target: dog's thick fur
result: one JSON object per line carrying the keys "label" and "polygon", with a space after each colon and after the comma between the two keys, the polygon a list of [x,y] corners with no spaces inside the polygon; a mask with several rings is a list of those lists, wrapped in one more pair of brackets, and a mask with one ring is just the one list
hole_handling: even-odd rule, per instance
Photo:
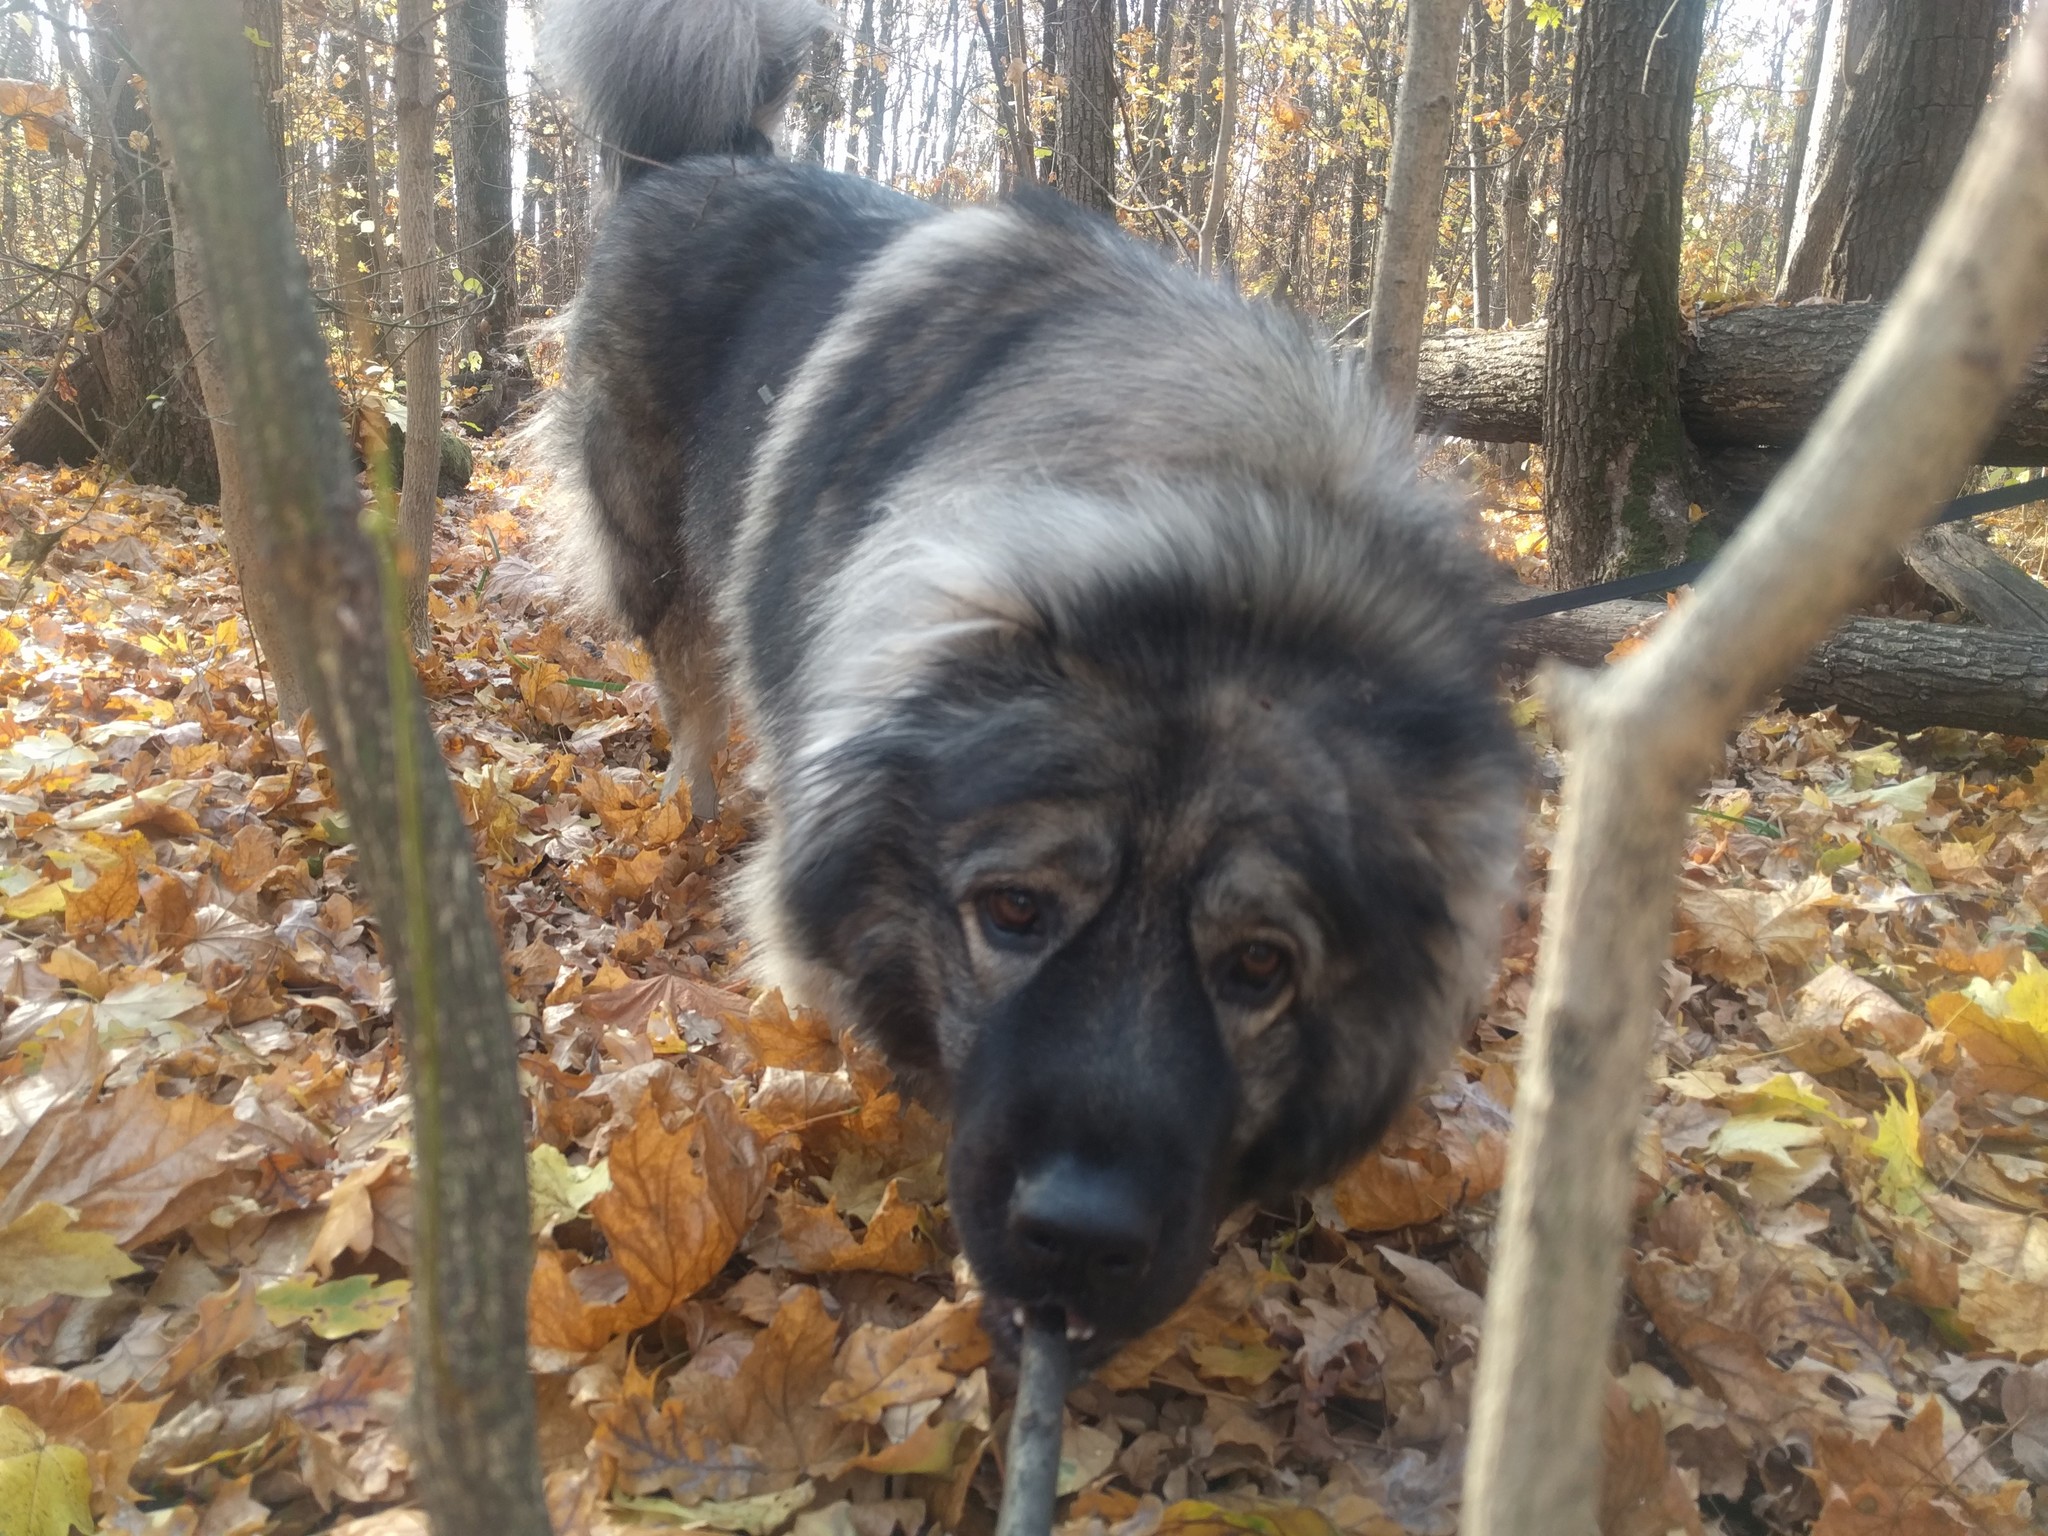
{"label": "dog's thick fur", "polygon": [[1057,1304],[1104,1346],[1154,1323],[1189,1291],[1229,1201],[1304,1188],[1363,1150],[1469,1023],[1489,976],[1524,797],[1522,761],[1498,702],[1484,563],[1463,541],[1454,497],[1417,479],[1409,437],[1305,331],[1050,197],[947,211],[768,152],[775,116],[823,13],[804,0],[564,0],[543,43],[620,178],[570,322],[567,371],[544,426],[571,528],[571,574],[652,652],[677,775],[706,815],[730,700],[753,737],[766,812],[741,880],[742,912],[768,980],[856,1026],[952,1107],[951,1212],[976,1270],[1000,1306]]}

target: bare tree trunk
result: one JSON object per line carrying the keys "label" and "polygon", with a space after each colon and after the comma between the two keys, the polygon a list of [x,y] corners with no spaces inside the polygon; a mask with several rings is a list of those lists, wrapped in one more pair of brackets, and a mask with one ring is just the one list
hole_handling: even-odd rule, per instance
{"label": "bare tree trunk", "polygon": [[1215,101],[1224,32],[1216,0],[1189,0],[1187,17],[1192,68],[1175,107],[1172,157],[1176,181],[1174,200],[1182,215],[1197,226],[1207,210],[1210,170],[1195,170],[1200,163],[1200,145],[1215,145],[1216,108]]}
{"label": "bare tree trunk", "polygon": [[1534,271],[1529,166],[1534,117],[1529,105],[1532,65],[1533,28],[1525,0],[1506,0],[1503,22],[1503,111],[1513,142],[1509,150],[1502,199],[1502,280],[1504,317],[1509,326],[1527,325],[1534,317]]}
{"label": "bare tree trunk", "polygon": [[1351,156],[1348,171],[1349,206],[1347,223],[1346,274],[1346,305],[1355,308],[1363,308],[1367,302],[1369,270],[1367,256],[1369,247],[1368,224],[1369,179],[1371,174],[1366,154],[1361,151]]}
{"label": "bare tree trunk", "polygon": [[519,309],[512,210],[511,119],[506,58],[507,0],[449,0],[447,12],[448,59],[453,101],[450,135],[455,185],[458,267],[483,284],[482,309],[467,320],[456,345],[460,353],[506,347],[518,323]]}
{"label": "bare tree trunk", "polygon": [[1871,57],[1874,30],[1886,0],[1834,0],[1822,49],[1820,80],[1815,97],[1815,116],[1801,177],[1800,198],[1776,296],[1780,302],[1794,302],[1818,295],[1846,204],[1854,145],[1869,115],[1873,87],[1861,71]]}
{"label": "bare tree trunk", "polygon": [[1822,637],[1959,478],[2048,320],[2048,27],[2037,23],[2017,51],[2005,98],[1992,110],[1881,329],[1810,439],[1694,595],[1645,645],[1601,674],[1554,674],[1549,686],[1554,718],[1570,751],[1516,1109],[1517,1117],[1488,1293],[1462,1516],[1468,1536],[1580,1536],[1596,1528],[1600,1434],[1651,1032],[1658,1018],[1684,812],[1741,714]]}
{"label": "bare tree trunk", "polygon": [[355,0],[352,25],[335,36],[334,64],[343,82],[338,93],[346,116],[335,135],[332,168],[337,289],[353,348],[364,359],[375,355],[377,343],[373,318],[381,257],[379,237],[382,207],[374,150],[375,101],[368,73],[360,0]]}
{"label": "bare tree trunk", "polygon": [[428,591],[439,477],[441,372],[434,315],[438,261],[434,220],[434,0],[398,0],[395,76],[399,166],[399,225],[406,349],[404,359],[406,426],[399,527],[408,634],[415,649],[424,650],[430,642]]}
{"label": "bare tree trunk", "polygon": [[1028,70],[1021,53],[1011,45],[1014,32],[1021,49],[1021,30],[1012,27],[1012,0],[974,0],[993,72],[999,130],[1009,155],[1000,166],[1000,193],[1006,196],[1037,181],[1034,137],[1030,124],[1027,83]]}
{"label": "bare tree trunk", "polygon": [[1491,23],[1485,0],[1474,0],[1471,9],[1471,87],[1467,126],[1468,172],[1475,327],[1485,330],[1497,324],[1492,256],[1491,179],[1489,168],[1490,141],[1481,119],[1487,108]]}
{"label": "bare tree trunk", "polygon": [[1106,214],[1113,213],[1116,184],[1115,131],[1117,119],[1116,34],[1116,0],[1067,0],[1062,11],[1066,48],[1064,89],[1059,99],[1055,141],[1054,180],[1059,190],[1072,201]]}
{"label": "bare tree trunk", "polygon": [[806,77],[798,92],[798,107],[802,130],[801,159],[821,166],[825,161],[830,127],[845,114],[845,102],[841,92],[841,76],[843,72],[843,46],[837,31],[821,31],[813,41]]}
{"label": "bare tree trunk", "polygon": [[375,559],[361,526],[361,505],[334,410],[325,354],[288,213],[278,195],[255,106],[248,98],[238,15],[229,0],[149,0],[131,12],[152,91],[174,154],[185,168],[187,208],[208,291],[237,295],[218,315],[223,367],[245,446],[251,494],[267,513],[256,521],[258,578],[287,593],[288,640],[311,690],[331,770],[353,827],[365,889],[380,919],[378,937],[395,979],[413,1105],[418,1226],[411,1312],[415,1357],[412,1426],[415,1475],[437,1531],[547,1536],[532,1382],[526,1368],[527,1201],[514,1043],[496,947],[472,853]]}
{"label": "bare tree trunk", "polygon": [[1850,159],[1841,218],[1828,254],[1821,294],[1834,299],[1888,298],[1903,275],[1938,202],[1959,163],[1991,84],[1999,30],[2010,14],[2010,0],[1877,0],[1883,6],[1857,88],[1864,98],[1853,135],[1844,147]]}
{"label": "bare tree trunk", "polygon": [[1207,204],[1198,232],[1197,267],[1203,274],[1214,274],[1218,258],[1218,237],[1221,230],[1231,182],[1230,167],[1234,144],[1240,85],[1239,71],[1236,0],[1220,0],[1222,100],[1210,170]]}
{"label": "bare tree trunk", "polygon": [[1777,232],[1777,274],[1782,279],[1792,246],[1793,228],[1799,205],[1824,54],[1829,32],[1831,0],[1819,0],[1811,25],[1811,34],[1799,82],[1793,133],[1788,152],[1788,168],[1781,195]]}
{"label": "bare tree trunk", "polygon": [[1678,298],[1683,193],[1695,77],[1703,38],[1704,0],[1585,0],[1567,117],[1558,265],[1550,299],[1544,417],[1547,522],[1554,579],[1568,587],[1670,563],[1690,533],[1696,474],[1680,413],[1678,378],[1683,324]]}
{"label": "bare tree trunk", "polygon": [[1395,410],[1411,409],[1427,298],[1429,270],[1436,251],[1455,96],[1462,7],[1453,0],[1409,0],[1406,52],[1396,102],[1393,147],[1381,213],[1366,345],[1368,370],[1382,398]]}

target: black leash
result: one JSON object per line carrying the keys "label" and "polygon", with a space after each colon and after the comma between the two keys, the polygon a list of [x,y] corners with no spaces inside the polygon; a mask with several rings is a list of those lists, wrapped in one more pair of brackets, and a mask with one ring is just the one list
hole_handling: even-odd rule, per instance
{"label": "black leash", "polygon": [[[1708,569],[1711,559],[1700,559],[1657,570],[1559,592],[1547,593],[1506,604],[1498,611],[1509,623],[1584,608],[1605,602],[1664,593],[1695,580]],[[1961,497],[1945,504],[1928,527],[2048,500],[2048,479],[2036,479]]]}

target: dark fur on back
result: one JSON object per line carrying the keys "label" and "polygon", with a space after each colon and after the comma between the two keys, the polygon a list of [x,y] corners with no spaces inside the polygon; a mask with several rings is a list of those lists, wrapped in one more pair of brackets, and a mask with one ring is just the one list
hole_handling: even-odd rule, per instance
{"label": "dark fur on back", "polygon": [[[571,319],[567,381],[547,425],[572,534],[571,572],[653,652],[679,780],[706,814],[730,698],[754,737],[766,812],[740,885],[762,976],[857,1026],[952,1108],[951,1215],[992,1298],[1058,1305],[1105,1344],[1161,1317],[1191,1286],[1228,1200],[1304,1188],[1365,1147],[1470,1020],[1493,965],[1499,909],[1518,848],[1523,767],[1497,699],[1484,563],[1464,542],[1453,498],[1417,479],[1407,434],[1288,316],[1249,304],[1053,198],[940,212],[863,181],[748,154],[803,45],[784,0],[579,0],[566,31],[583,99],[629,167]],[[605,50],[631,47],[673,72],[604,68]],[[700,56],[741,39],[733,68]]]}

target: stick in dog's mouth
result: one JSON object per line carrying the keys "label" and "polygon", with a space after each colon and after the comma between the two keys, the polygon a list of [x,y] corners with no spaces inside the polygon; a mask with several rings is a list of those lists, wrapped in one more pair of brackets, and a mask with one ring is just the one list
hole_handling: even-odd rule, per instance
{"label": "stick in dog's mouth", "polygon": [[1063,1402],[1074,1373],[1069,1343],[1071,1325],[1062,1309],[1055,1307],[1030,1312],[1019,1307],[1021,1334],[1018,1391],[1009,1435],[1004,1472],[1004,1489],[995,1536],[1045,1536],[1050,1531],[1057,1497],[1061,1447]]}

